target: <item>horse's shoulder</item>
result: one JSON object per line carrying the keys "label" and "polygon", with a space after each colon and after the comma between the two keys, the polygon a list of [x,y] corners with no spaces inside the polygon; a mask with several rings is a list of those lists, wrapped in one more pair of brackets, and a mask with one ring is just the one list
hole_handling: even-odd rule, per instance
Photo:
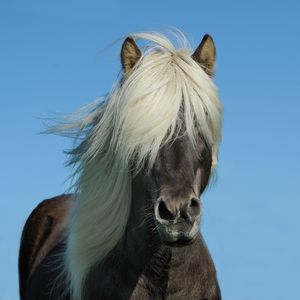
{"label": "horse's shoulder", "polygon": [[74,201],[72,195],[62,195],[49,199],[47,199],[38,204],[36,208],[32,211],[25,224],[22,234],[19,256],[20,293],[25,287],[26,283],[36,268],[50,251],[57,245],[66,227],[67,221],[67,216],[73,201]]}
{"label": "horse's shoulder", "polygon": [[73,200],[72,195],[68,194],[64,194],[48,199],[44,200],[38,204],[36,208],[32,212],[28,218],[24,227],[24,230],[30,227],[35,227],[32,225],[36,225],[46,221],[54,224],[60,222],[64,220]]}

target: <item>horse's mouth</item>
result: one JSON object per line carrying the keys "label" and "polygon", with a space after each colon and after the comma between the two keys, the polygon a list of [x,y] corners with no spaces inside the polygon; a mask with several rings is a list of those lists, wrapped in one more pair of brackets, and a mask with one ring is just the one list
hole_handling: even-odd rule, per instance
{"label": "horse's mouth", "polygon": [[163,240],[163,242],[166,246],[173,247],[183,247],[193,244],[195,240],[195,238],[190,238],[192,239],[181,239],[174,241],[169,241]]}
{"label": "horse's mouth", "polygon": [[157,227],[160,238],[163,243],[164,244],[170,247],[181,247],[185,246],[190,245],[195,241],[197,234],[198,233],[193,230],[187,231],[183,231],[171,230],[167,227],[161,226]]}

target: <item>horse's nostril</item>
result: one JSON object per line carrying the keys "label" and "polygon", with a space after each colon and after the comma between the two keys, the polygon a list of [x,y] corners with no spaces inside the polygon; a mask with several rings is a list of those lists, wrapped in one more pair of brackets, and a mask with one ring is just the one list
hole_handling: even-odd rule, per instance
{"label": "horse's nostril", "polygon": [[200,211],[200,204],[198,199],[194,198],[192,198],[189,205],[188,212],[189,210],[189,215],[194,217],[198,215],[199,215]]}
{"label": "horse's nostril", "polygon": [[199,202],[196,198],[192,198],[191,200],[190,207],[198,207],[199,206]]}
{"label": "horse's nostril", "polygon": [[160,218],[164,220],[168,220],[168,221],[176,219],[175,218],[175,217],[172,213],[167,207],[164,201],[161,200],[159,203],[158,208],[158,213]]}

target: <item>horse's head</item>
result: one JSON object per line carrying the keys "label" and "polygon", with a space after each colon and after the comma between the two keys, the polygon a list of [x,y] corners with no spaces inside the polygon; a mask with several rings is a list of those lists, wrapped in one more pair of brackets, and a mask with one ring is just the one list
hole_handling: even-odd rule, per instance
{"label": "horse's head", "polygon": [[[171,138],[169,142],[160,147],[158,154],[151,168],[144,173],[144,178],[150,192],[150,208],[146,210],[148,214],[150,209],[151,218],[160,237],[163,242],[169,245],[183,245],[193,242],[199,230],[201,208],[200,195],[204,190],[208,183],[212,167],[213,149],[205,140],[200,131],[196,149],[191,140],[183,128],[180,133]],[[199,63],[206,73],[211,77],[213,73],[215,60],[215,49],[213,41],[211,37],[206,35],[192,56],[195,61]],[[124,43],[122,48],[121,57],[125,78],[130,75],[131,70],[140,58],[141,53],[133,39],[127,38]]]}

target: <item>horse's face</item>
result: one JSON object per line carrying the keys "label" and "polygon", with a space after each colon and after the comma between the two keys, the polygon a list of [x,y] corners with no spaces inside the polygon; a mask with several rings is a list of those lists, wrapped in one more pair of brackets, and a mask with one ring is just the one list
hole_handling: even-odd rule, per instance
{"label": "horse's face", "polygon": [[200,150],[200,160],[187,137],[183,137],[178,139],[171,144],[165,146],[160,150],[154,165],[150,173],[149,180],[151,185],[154,213],[154,220],[159,234],[163,242],[174,245],[179,244],[186,244],[192,242],[198,233],[199,227],[201,208],[200,195],[205,188],[208,182],[211,169],[212,158],[210,149],[203,143]]}
{"label": "horse's face", "polygon": [[[191,143],[187,137],[182,137],[161,148],[149,176],[143,176],[150,184],[151,197],[153,200],[151,208],[156,227],[163,242],[173,245],[192,242],[198,233],[199,227],[201,209],[200,200],[200,196],[208,182],[210,174],[212,162],[212,156],[211,149],[204,142],[196,154]],[[216,52],[213,40],[209,35],[205,35],[200,44],[193,54],[192,57],[203,69],[210,77],[214,74],[214,69]],[[121,52],[121,60],[124,72],[124,76],[125,80],[129,76],[134,65],[138,62],[142,55],[139,49],[132,38],[129,37],[124,41]]]}

